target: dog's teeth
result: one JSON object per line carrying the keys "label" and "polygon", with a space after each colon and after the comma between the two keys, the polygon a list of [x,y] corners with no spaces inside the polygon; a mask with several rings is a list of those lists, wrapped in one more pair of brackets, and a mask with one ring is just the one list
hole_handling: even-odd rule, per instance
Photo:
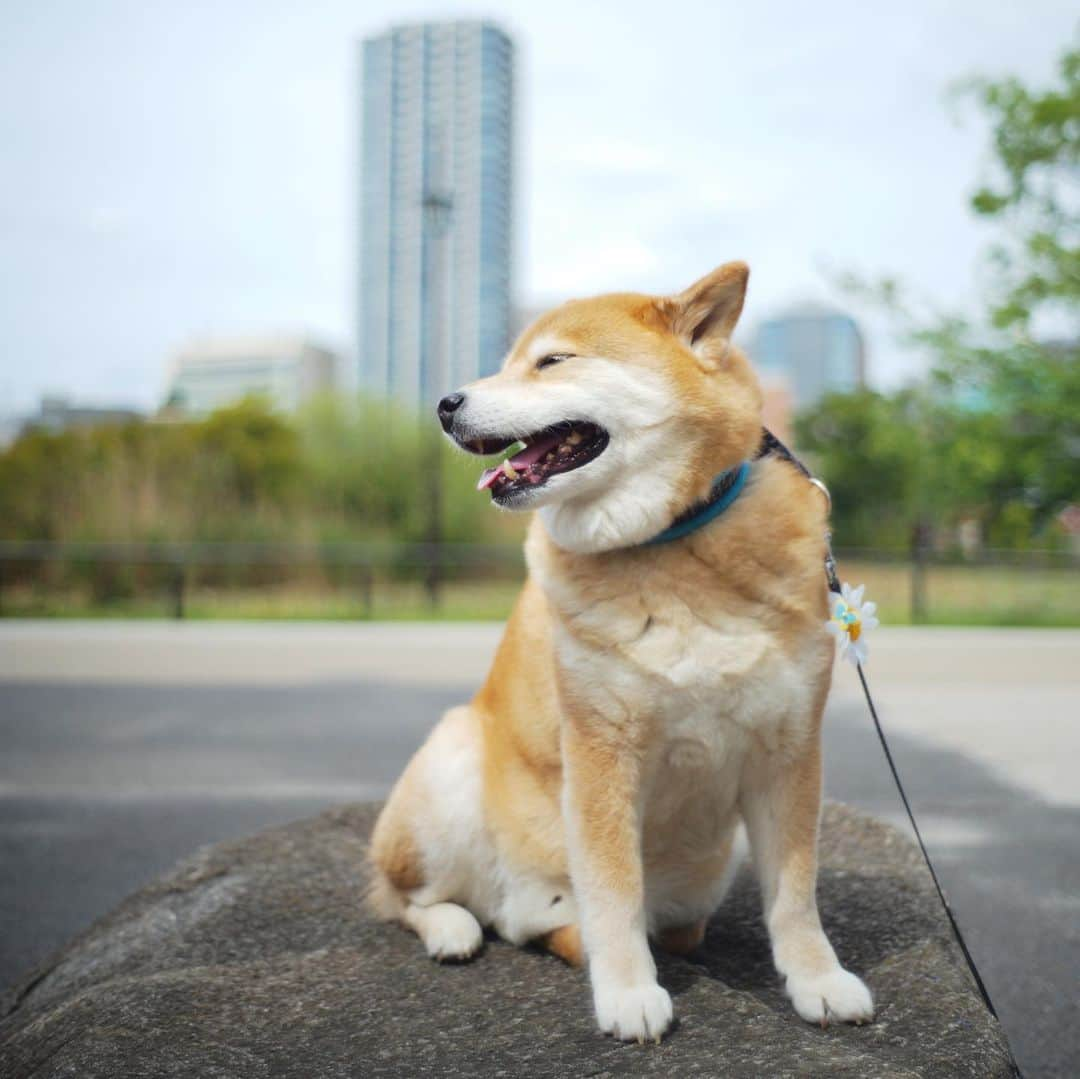
{"label": "dog's teeth", "polygon": [[572,451],[572,447],[566,443],[562,443],[558,448],[558,455],[563,456],[570,454]]}
{"label": "dog's teeth", "polygon": [[519,474],[512,466],[509,459],[503,461],[501,468],[502,472],[511,480],[515,480],[519,478]]}
{"label": "dog's teeth", "polygon": [[567,441],[572,446],[580,443],[583,439],[583,435],[579,431],[574,431],[568,436]]}

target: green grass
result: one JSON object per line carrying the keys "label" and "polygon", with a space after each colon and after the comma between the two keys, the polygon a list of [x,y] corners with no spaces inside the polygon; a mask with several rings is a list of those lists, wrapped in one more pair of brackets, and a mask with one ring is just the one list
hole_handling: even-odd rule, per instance
{"label": "green grass", "polygon": [[[191,587],[185,595],[185,617],[201,620],[443,620],[452,621],[501,620],[507,618],[521,584],[515,580],[452,581],[443,585],[440,604],[433,609],[420,582],[377,580],[368,606],[360,589],[314,581],[271,584],[255,587]],[[924,623],[939,625],[1080,627],[1080,574],[1075,570],[961,566],[935,566],[926,571],[927,614]],[[173,615],[171,597],[164,591],[104,602],[92,600],[88,589],[8,586],[0,599],[3,617],[74,618],[161,618]],[[866,586],[867,598],[877,601],[883,625],[910,624],[911,573],[908,564],[845,561],[839,566],[842,580]]]}
{"label": "green grass", "polygon": [[[191,588],[185,595],[184,616],[194,620],[259,620],[400,621],[423,620],[469,621],[505,620],[521,587],[519,581],[500,580],[489,582],[447,583],[442,586],[438,607],[433,607],[421,583],[379,581],[372,590],[370,605],[360,593],[317,586],[267,586],[256,589],[227,589]],[[173,599],[164,593],[94,603],[85,592],[10,588],[3,594],[2,617],[51,618],[156,619],[173,617]]]}
{"label": "green grass", "polygon": [[[926,570],[925,589],[927,609],[923,624],[1080,627],[1080,571],[1067,569],[1043,569],[985,566],[931,566]],[[840,578],[854,585],[866,584],[866,598],[877,602],[882,623],[895,625],[911,623],[911,566],[904,563],[868,563],[845,561],[839,565]]]}

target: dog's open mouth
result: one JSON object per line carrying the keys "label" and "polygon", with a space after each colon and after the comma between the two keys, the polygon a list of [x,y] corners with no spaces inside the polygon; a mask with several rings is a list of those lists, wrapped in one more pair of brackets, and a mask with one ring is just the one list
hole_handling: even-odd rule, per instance
{"label": "dog's open mouth", "polygon": [[583,467],[601,454],[609,443],[608,433],[597,424],[584,421],[566,421],[544,429],[522,439],[506,440],[486,438],[461,441],[462,447],[474,453],[485,455],[500,453],[522,441],[525,447],[495,467],[485,469],[477,484],[478,490],[491,489],[493,499],[501,501],[516,493],[543,485],[553,476]]}

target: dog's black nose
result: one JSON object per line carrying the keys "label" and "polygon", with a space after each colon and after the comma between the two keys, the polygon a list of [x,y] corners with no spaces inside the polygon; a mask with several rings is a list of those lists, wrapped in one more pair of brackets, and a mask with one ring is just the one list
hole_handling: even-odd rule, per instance
{"label": "dog's black nose", "polygon": [[455,392],[442,398],[437,407],[437,413],[443,429],[448,432],[453,422],[453,416],[465,400],[464,394]]}

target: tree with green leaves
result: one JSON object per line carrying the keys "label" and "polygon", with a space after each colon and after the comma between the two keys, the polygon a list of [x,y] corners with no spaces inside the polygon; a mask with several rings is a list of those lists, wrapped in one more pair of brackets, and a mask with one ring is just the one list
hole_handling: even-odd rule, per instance
{"label": "tree with green leaves", "polygon": [[[993,226],[996,236],[985,257],[989,291],[979,316],[919,314],[895,281],[887,280],[871,288],[849,279],[852,290],[883,304],[896,317],[903,339],[931,354],[931,374],[924,388],[859,402],[829,399],[800,419],[797,429],[801,446],[816,453],[827,479],[842,484],[837,503],[846,543],[893,541],[920,520],[945,525],[962,515],[978,517],[991,544],[1018,545],[1052,537],[1057,515],[1069,504],[1080,502],[1080,48],[1072,47],[1060,58],[1056,80],[1047,88],[1030,88],[1014,78],[969,80],[957,88],[961,99],[974,102],[990,122],[992,155],[988,176],[971,198],[971,209]],[[856,443],[853,426],[868,425],[852,413],[860,407],[870,410],[875,430]],[[857,479],[845,459],[853,445],[860,446],[861,468]],[[859,508],[844,507],[845,496]]]}
{"label": "tree with green leaves", "polygon": [[1059,314],[1069,321],[1075,335],[1080,291],[1080,48],[1072,48],[1059,59],[1059,84],[1038,92],[1011,78],[1001,81],[973,80],[961,88],[979,102],[993,124],[993,175],[971,198],[974,212],[1005,226],[1010,236],[995,246],[991,254],[999,270],[990,315],[994,327],[1028,329],[1040,316]]}
{"label": "tree with green leaves", "polygon": [[520,519],[497,514],[474,492],[479,465],[443,441],[434,459],[427,436],[431,423],[385,402],[341,396],[312,400],[295,415],[281,414],[265,399],[249,397],[200,418],[181,422],[137,422],[66,432],[30,431],[0,453],[0,540],[109,541],[230,541],[267,540],[306,543],[356,540],[413,543],[424,541],[428,519],[426,469],[440,467],[445,491],[444,535],[451,542],[516,540],[522,531]]}

